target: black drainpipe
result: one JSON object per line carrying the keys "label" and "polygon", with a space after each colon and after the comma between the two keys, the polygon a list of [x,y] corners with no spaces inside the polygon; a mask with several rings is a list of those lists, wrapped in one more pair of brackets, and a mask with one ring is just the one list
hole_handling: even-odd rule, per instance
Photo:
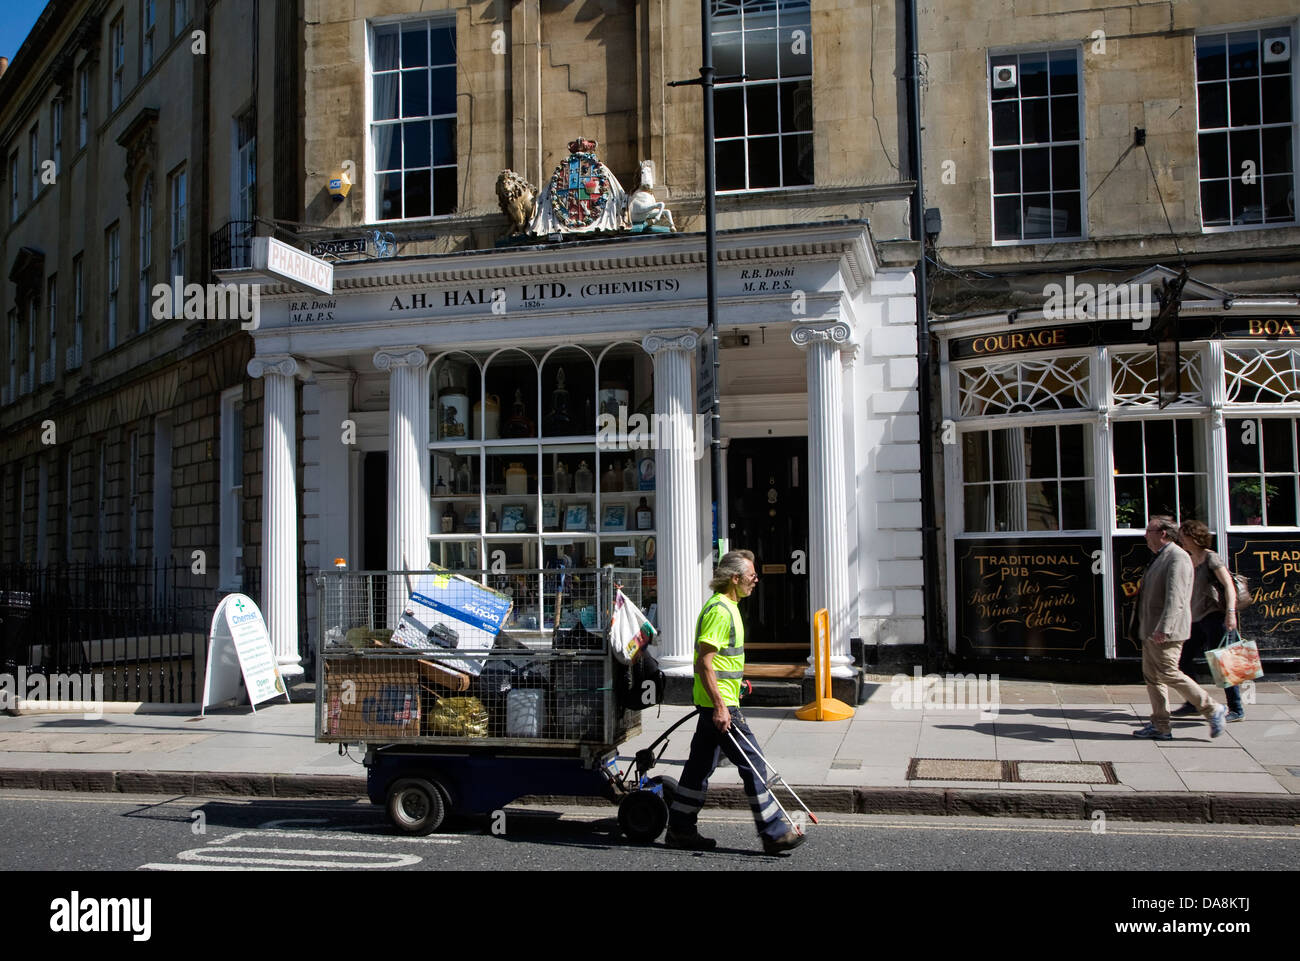
{"label": "black drainpipe", "polygon": [[920,87],[918,67],[919,41],[916,0],[905,0],[907,14],[906,37],[908,136],[908,175],[915,183],[910,215],[912,239],[919,242],[921,254],[916,271],[917,280],[916,289],[918,352],[920,456],[925,654],[934,660],[927,668],[946,660],[946,645],[940,619],[940,590],[934,476],[931,355],[928,316],[928,287],[925,249],[923,164],[921,150]]}

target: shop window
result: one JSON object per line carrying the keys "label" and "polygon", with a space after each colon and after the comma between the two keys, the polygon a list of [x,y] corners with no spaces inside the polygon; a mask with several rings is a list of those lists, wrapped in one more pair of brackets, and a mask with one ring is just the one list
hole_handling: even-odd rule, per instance
{"label": "shop window", "polygon": [[1199,182],[1202,225],[1206,229],[1245,226],[1291,225],[1296,223],[1295,195],[1293,26],[1200,35],[1196,41]]}
{"label": "shop window", "polygon": [[[1113,352],[1110,359],[1112,392],[1115,406],[1153,406],[1159,403],[1159,380],[1155,349],[1128,353]],[[1203,403],[1201,352],[1183,349],[1180,355],[1180,397],[1170,406],[1197,406]]]}
{"label": "shop window", "polygon": [[964,516],[966,533],[1083,530],[1093,529],[1092,426],[1081,425],[1050,425],[967,432],[962,435]]}
{"label": "shop window", "polygon": [[1300,475],[1300,463],[1298,459],[1297,430],[1300,420],[1285,418],[1227,418],[1226,422],[1230,524],[1238,526],[1298,527],[1298,479]]}
{"label": "shop window", "polygon": [[714,65],[718,77],[745,75],[745,81],[718,84],[715,90],[715,119],[717,186],[720,191],[800,186],[813,184],[813,126],[810,0],[712,0]]}
{"label": "shop window", "polygon": [[1162,419],[1158,420],[1117,420],[1112,425],[1116,518],[1116,528],[1122,530],[1144,529],[1150,516],[1165,515],[1180,519],[1207,518],[1207,471],[1203,421],[1189,419]]}
{"label": "shop window", "polygon": [[1082,167],[1082,99],[1080,89],[1080,50],[1072,49],[1005,54],[990,57],[991,135],[991,166],[994,242],[1032,242],[1081,238],[1083,234]]}
{"label": "shop window", "polygon": [[1288,348],[1272,349],[1224,349],[1225,385],[1225,400],[1230,403],[1300,403],[1300,350]]}
{"label": "shop window", "polygon": [[[653,419],[653,362],[637,344],[619,343],[602,348],[567,347],[532,352],[510,347],[485,356],[456,351],[436,358],[431,370],[430,457],[432,559],[436,564],[454,569],[523,572],[555,567],[590,568],[605,564],[642,569],[643,598],[654,598],[656,489],[654,448],[660,437]],[[528,575],[514,573],[515,630],[550,630],[554,625],[554,611]]]}
{"label": "shop window", "polygon": [[456,43],[454,20],[433,19],[372,26],[370,54],[371,83],[370,126],[374,180],[372,220],[380,221],[410,219],[453,213],[456,207],[457,185],[456,125],[457,121]]}
{"label": "shop window", "polygon": [[1090,407],[1090,359],[1086,357],[1068,357],[1048,360],[1022,360],[963,368],[959,373],[959,409],[963,417],[1003,414],[1026,413],[1037,411],[1084,409]]}

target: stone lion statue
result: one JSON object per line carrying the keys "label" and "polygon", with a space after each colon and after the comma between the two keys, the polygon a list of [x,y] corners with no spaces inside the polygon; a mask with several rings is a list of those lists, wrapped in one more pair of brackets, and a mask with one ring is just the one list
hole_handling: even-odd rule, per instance
{"label": "stone lion statue", "polygon": [[522,233],[532,221],[535,213],[537,188],[512,170],[505,169],[500,172],[496,182],[496,190],[501,210],[509,222],[511,235]]}

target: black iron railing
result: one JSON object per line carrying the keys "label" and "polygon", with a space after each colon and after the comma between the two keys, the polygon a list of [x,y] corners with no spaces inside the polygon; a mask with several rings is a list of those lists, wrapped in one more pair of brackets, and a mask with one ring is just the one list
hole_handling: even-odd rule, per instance
{"label": "black iron railing", "polygon": [[210,242],[211,265],[213,270],[224,269],[246,268],[251,266],[251,242],[255,234],[255,221],[229,221],[211,235]]}

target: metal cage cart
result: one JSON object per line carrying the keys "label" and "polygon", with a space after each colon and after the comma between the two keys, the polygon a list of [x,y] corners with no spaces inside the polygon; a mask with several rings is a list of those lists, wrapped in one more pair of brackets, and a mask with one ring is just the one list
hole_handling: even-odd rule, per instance
{"label": "metal cage cart", "polygon": [[426,834],[439,829],[447,815],[487,814],[525,795],[603,796],[619,804],[623,831],[636,840],[654,840],[666,824],[668,799],[659,778],[649,785],[643,771],[620,773],[616,763],[619,744],[640,732],[639,713],[626,708],[634,673],[615,659],[606,640],[617,588],[636,604],[641,600],[640,571],[611,568],[449,572],[435,567],[424,571],[324,572],[317,578],[320,634],[316,705],[316,741],[363,745],[370,802],[385,806],[394,826],[407,833]]}

